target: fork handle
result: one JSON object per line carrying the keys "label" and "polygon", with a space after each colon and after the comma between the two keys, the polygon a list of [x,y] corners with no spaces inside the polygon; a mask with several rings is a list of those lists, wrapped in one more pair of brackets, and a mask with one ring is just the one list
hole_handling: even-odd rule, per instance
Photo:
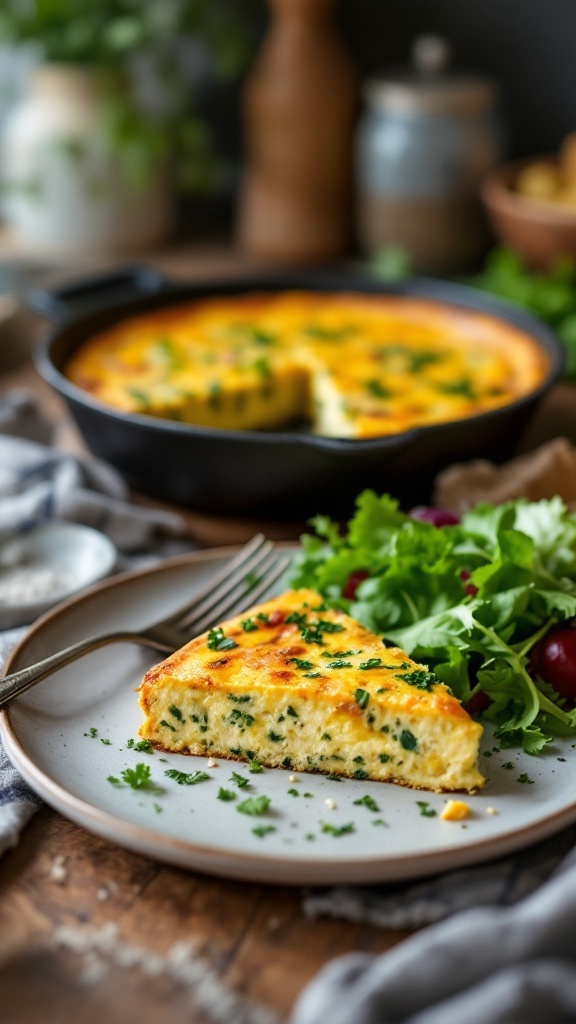
{"label": "fork handle", "polygon": [[15,697],[24,692],[53,672],[62,668],[89,652],[110,643],[133,640],[159,649],[157,643],[133,632],[124,631],[88,638],[78,642],[32,665],[12,673],[0,679],[0,707],[4,706]]}

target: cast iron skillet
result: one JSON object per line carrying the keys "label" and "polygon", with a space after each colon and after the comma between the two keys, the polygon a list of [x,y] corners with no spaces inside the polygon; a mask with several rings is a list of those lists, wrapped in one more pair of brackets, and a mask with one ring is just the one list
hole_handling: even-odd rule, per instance
{"label": "cast iron skillet", "polygon": [[[365,486],[395,494],[405,506],[427,500],[434,473],[452,462],[481,456],[501,461],[510,454],[535,407],[562,370],[562,348],[553,333],[531,315],[460,285],[418,278],[391,287],[350,271],[306,271],[192,284],[175,283],[146,267],[128,267],[104,277],[83,280],[54,290],[33,293],[29,300],[33,310],[53,321],[54,327],[36,355],[40,373],[66,400],[89,449],[118,468],[134,487],[163,501],[233,516],[255,515],[281,519],[302,518],[320,511],[343,517],[352,510],[354,497]],[[412,429],[397,436],[361,440],[326,438],[304,431],[254,432],[209,429],[135,414],[127,415],[100,404],[64,376],[62,369],[71,353],[88,337],[123,318],[160,307],[208,297],[283,290],[289,288],[419,296],[490,314],[526,330],[547,356],[549,367],[544,380],[532,393],[501,408],[455,422]]]}

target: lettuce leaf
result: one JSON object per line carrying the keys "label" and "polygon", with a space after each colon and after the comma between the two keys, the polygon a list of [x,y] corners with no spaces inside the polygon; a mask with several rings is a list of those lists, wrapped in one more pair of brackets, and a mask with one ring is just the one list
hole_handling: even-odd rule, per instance
{"label": "lettuce leaf", "polygon": [[[576,733],[576,711],[565,712],[562,701],[540,680],[534,681],[527,670],[530,649],[554,625],[576,617],[576,518],[558,497],[531,503],[523,499],[496,506],[483,503],[465,513],[460,524],[439,529],[404,514],[392,497],[367,490],[358,497],[355,513],[346,530],[324,515],[312,521],[316,536],[305,534],[289,580],[293,586],[317,589],[331,605],[345,609],[362,624],[425,664],[464,702],[479,689],[486,691],[492,702],[485,715],[496,724],[501,743],[520,744],[530,753],[539,753],[554,735]],[[369,575],[357,588],[353,601],[343,596],[350,575],[361,570]]]}

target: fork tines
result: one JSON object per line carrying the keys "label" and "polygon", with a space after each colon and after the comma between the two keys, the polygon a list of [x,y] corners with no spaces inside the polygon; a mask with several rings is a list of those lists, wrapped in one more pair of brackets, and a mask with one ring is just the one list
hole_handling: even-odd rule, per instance
{"label": "fork tines", "polygon": [[238,614],[260,600],[287,569],[291,560],[289,555],[276,551],[271,541],[266,541],[261,534],[253,539],[253,547],[247,546],[224,567],[210,585],[210,592],[185,613],[174,616],[172,624],[177,630],[185,630],[188,635],[198,634],[224,617]]}

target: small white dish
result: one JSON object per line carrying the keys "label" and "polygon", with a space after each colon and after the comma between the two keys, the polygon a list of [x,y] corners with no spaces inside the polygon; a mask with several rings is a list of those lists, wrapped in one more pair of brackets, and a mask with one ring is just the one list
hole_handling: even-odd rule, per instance
{"label": "small white dish", "polygon": [[30,623],[54,605],[108,575],[115,566],[117,555],[115,547],[108,537],[92,528],[70,522],[54,520],[8,540],[0,545],[0,628],[5,629]]}

